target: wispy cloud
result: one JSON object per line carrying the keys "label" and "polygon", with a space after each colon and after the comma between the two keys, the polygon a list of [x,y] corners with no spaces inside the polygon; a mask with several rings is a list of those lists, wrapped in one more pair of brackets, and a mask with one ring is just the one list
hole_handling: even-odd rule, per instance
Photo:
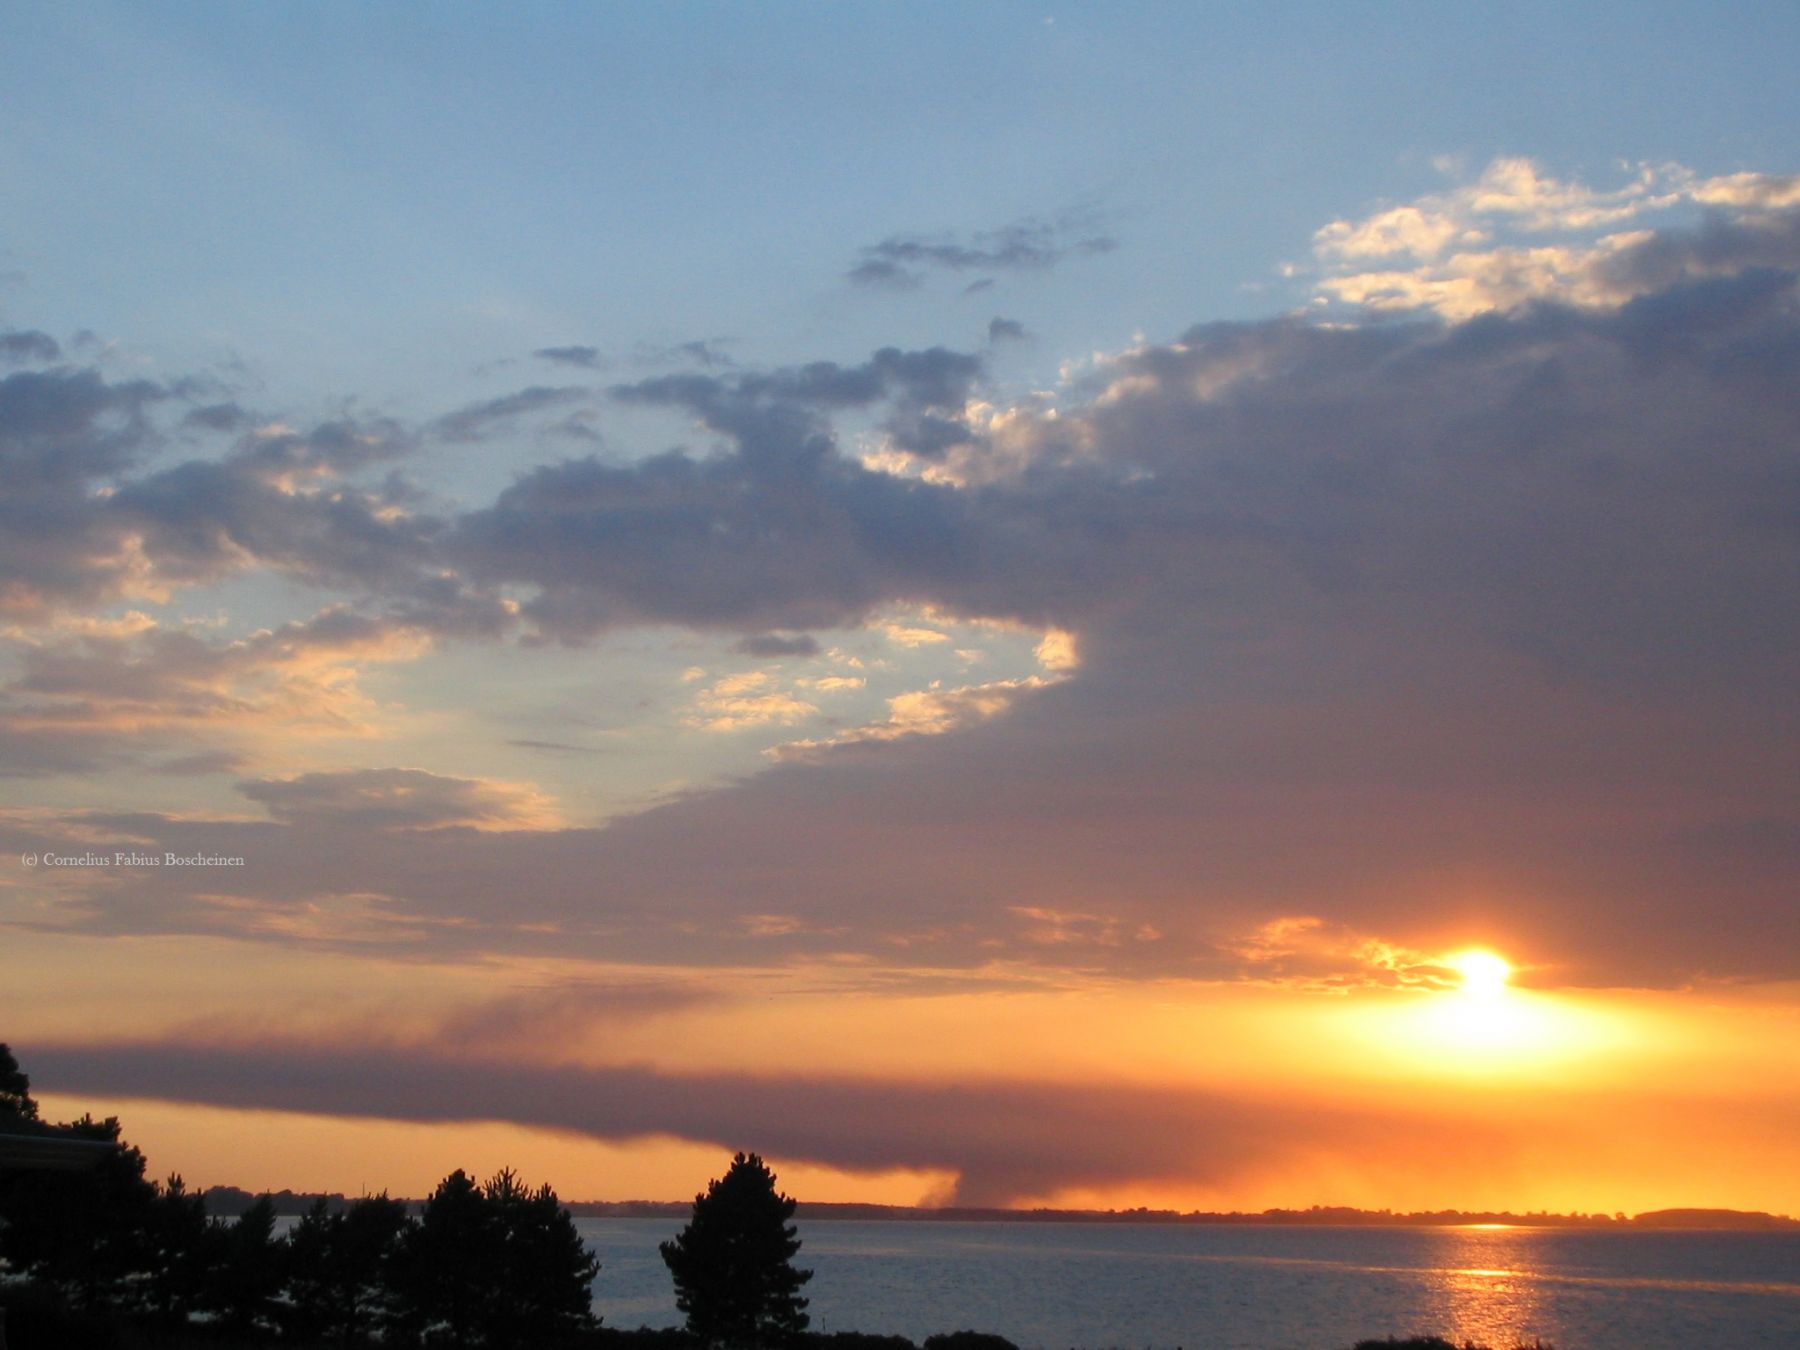
{"label": "wispy cloud", "polygon": [[860,250],[860,261],[846,274],[852,283],[863,286],[909,288],[919,286],[932,272],[1007,271],[1046,270],[1071,257],[1111,252],[1118,242],[1081,216],[1066,216],[1052,222],[1031,217],[996,229],[967,235],[895,235]]}

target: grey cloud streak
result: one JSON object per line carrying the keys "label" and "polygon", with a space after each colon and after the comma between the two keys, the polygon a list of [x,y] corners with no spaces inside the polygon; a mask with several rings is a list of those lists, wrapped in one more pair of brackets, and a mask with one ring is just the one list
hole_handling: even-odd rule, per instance
{"label": "grey cloud streak", "polygon": [[50,362],[59,359],[62,354],[61,346],[50,335],[34,330],[13,330],[0,333],[0,360],[18,364]]}
{"label": "grey cloud streak", "polygon": [[[588,391],[581,387],[532,386],[512,393],[466,406],[438,419],[433,425],[438,434],[451,441],[474,441],[483,439],[532,414],[564,407],[588,398]],[[552,359],[570,361],[569,357],[563,355]],[[535,354],[545,357],[551,348]],[[554,349],[565,354],[570,349]]]}
{"label": "grey cloud streak", "polygon": [[[1400,1134],[1414,1133],[1422,1146],[1440,1126],[1397,1110],[1392,1114],[1277,1101],[1242,1101],[1219,1093],[1094,1084],[961,1082],[930,1084],[804,1076],[658,1072],[651,1069],[554,1067],[372,1048],[309,1049],[279,1044],[228,1046],[127,1044],[19,1047],[42,1091],[110,1093],[216,1105],[416,1121],[502,1121],[571,1131],[599,1139],[628,1140],[665,1135],[861,1171],[903,1167],[953,1170],[959,1177],[954,1200],[967,1204],[1002,1204],[1074,1185],[1143,1182],[1222,1183],[1243,1172],[1291,1161],[1317,1149],[1322,1135],[1349,1156],[1386,1153]],[[1503,1133],[1471,1121],[1475,1139]]]}
{"label": "grey cloud streak", "polygon": [[952,236],[896,235],[861,250],[861,260],[846,275],[853,284],[908,289],[920,285],[929,271],[1024,271],[1049,269],[1066,257],[1110,252],[1117,247],[1117,241],[1070,216],[1054,222],[1028,218],[995,230],[976,233],[963,242]]}

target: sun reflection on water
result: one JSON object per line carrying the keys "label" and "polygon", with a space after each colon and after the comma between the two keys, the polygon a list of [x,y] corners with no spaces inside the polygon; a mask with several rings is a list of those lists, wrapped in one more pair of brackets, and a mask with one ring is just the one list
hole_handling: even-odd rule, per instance
{"label": "sun reflection on water", "polygon": [[1500,1348],[1532,1343],[1539,1336],[1545,1314],[1540,1295],[1540,1275],[1529,1235],[1504,1225],[1473,1225],[1463,1228],[1434,1230],[1444,1246],[1442,1263],[1426,1277],[1441,1308],[1437,1322],[1456,1345],[1469,1341]]}

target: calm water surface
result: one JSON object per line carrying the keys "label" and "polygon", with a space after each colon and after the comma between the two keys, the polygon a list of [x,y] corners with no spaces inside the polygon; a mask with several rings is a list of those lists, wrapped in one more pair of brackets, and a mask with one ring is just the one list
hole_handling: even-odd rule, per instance
{"label": "calm water surface", "polygon": [[[808,1288],[814,1329],[897,1333],[913,1339],[964,1327],[997,1332],[1026,1347],[1216,1350],[1340,1350],[1362,1337],[1429,1333],[1505,1346],[1539,1337],[1562,1350],[1800,1350],[1800,1234],[1484,1229],[1414,1229],[902,1222],[816,1222],[802,1225],[802,1264],[817,1272]],[[595,1305],[609,1326],[676,1326],[681,1322],[656,1244],[679,1229],[678,1221],[581,1219],[576,1224],[604,1265],[595,1287]]]}

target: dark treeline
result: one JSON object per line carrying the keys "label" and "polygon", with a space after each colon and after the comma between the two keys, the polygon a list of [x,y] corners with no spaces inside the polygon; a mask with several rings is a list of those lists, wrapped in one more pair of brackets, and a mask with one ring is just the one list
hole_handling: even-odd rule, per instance
{"label": "dark treeline", "polygon": [[[1086,1223],[1208,1225],[1434,1227],[1488,1224],[1548,1228],[1770,1230],[1800,1228],[1800,1220],[1759,1211],[1720,1209],[1674,1209],[1646,1212],[1639,1215],[1457,1210],[1415,1211],[1374,1210],[1333,1206],[1241,1212],[1184,1211],[1142,1208],[1118,1210],[1016,1209],[993,1207],[913,1207],[858,1203],[801,1202],[796,1217],[809,1222],[840,1220],[887,1221]],[[684,1214],[686,1205],[657,1201],[576,1202],[567,1205],[572,1214],[584,1217],[653,1218]]]}
{"label": "dark treeline", "polygon": [[[549,1187],[528,1188],[509,1170],[479,1186],[460,1170],[446,1178],[416,1217],[386,1195],[359,1199],[334,1214],[321,1202],[283,1236],[276,1236],[274,1207],[265,1197],[235,1221],[214,1220],[177,1176],[160,1185],[144,1179],[142,1154],[124,1146],[91,1172],[10,1172],[0,1178],[0,1261],[25,1283],[4,1289],[14,1350],[95,1340],[95,1328],[111,1328],[111,1344],[127,1330],[150,1343],[203,1333],[235,1343],[289,1342],[298,1344],[505,1347],[573,1344],[598,1325],[590,1310],[590,1283],[598,1269]],[[117,1139],[117,1121],[76,1123],[89,1137]]]}
{"label": "dark treeline", "polygon": [[529,1188],[509,1169],[480,1185],[458,1169],[413,1214],[405,1203],[380,1194],[337,1206],[318,1199],[285,1235],[276,1236],[276,1206],[267,1195],[253,1200],[233,1222],[222,1222],[175,1176],[160,1184],[147,1178],[144,1154],[122,1141],[119,1120],[84,1118],[58,1127],[42,1121],[27,1078],[6,1046],[0,1044],[0,1132],[21,1147],[61,1140],[104,1144],[88,1165],[68,1170],[30,1165],[0,1168],[0,1287],[15,1348],[184,1343],[194,1337],[245,1345],[276,1340],[298,1344],[505,1347],[570,1345],[597,1328],[589,1288],[598,1268],[550,1187]]}
{"label": "dark treeline", "polygon": [[[278,1237],[274,1197],[250,1197],[233,1219],[221,1218],[177,1176],[152,1182],[142,1153],[122,1140],[118,1119],[45,1123],[11,1049],[0,1043],[0,1310],[13,1350],[132,1350],[206,1345],[218,1349],[278,1344],[474,1350],[574,1350],[755,1350],[917,1350],[902,1338],[808,1334],[807,1300],[798,1292],[812,1274],[791,1264],[801,1245],[790,1219],[796,1206],[758,1155],[741,1153],[693,1204],[690,1222],[660,1249],[688,1324],[684,1332],[603,1329],[591,1305],[598,1265],[550,1186],[528,1187],[508,1168],[479,1185],[461,1169],[446,1177],[422,1206],[389,1197],[314,1197],[297,1223]],[[966,1332],[928,1340],[928,1350],[1015,1350],[1002,1339]]]}
{"label": "dark treeline", "polygon": [[[1800,1220],[1767,1212],[1714,1208],[1666,1209],[1635,1214],[1491,1210],[1402,1211],[1335,1206],[1221,1212],[1160,1209],[1087,1210],[1039,1208],[893,1206],[869,1203],[800,1201],[795,1216],[806,1222],[857,1221],[1021,1222],[1221,1225],[1431,1227],[1489,1224],[1557,1228],[1717,1230],[1772,1230],[1800,1228]],[[630,1200],[622,1201],[564,1201],[564,1207],[575,1217],[628,1218],[681,1218],[688,1213],[688,1202]],[[322,1199],[335,1213],[352,1202],[341,1193],[308,1193],[285,1190],[269,1195],[278,1215],[301,1215]],[[262,1197],[237,1187],[216,1185],[203,1192],[209,1214],[236,1217]],[[411,1199],[403,1202],[415,1211],[422,1202]]]}

